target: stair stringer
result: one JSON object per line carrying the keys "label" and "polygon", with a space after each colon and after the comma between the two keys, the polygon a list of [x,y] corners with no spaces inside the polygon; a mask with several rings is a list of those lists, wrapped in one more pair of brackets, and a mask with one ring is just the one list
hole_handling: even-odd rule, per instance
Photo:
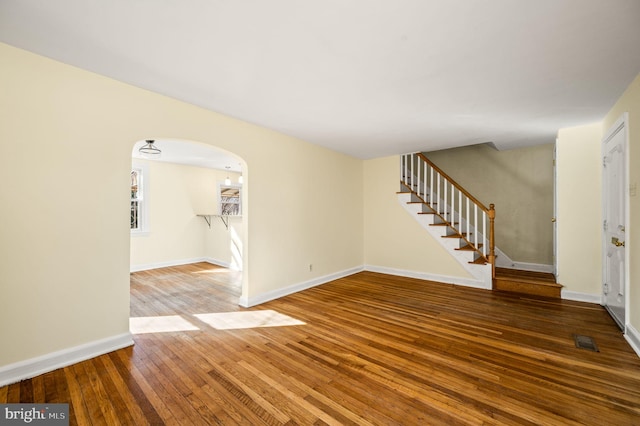
{"label": "stair stringer", "polygon": [[[460,247],[466,244],[473,246],[474,259],[482,258],[484,262],[488,263],[487,253],[481,249],[483,241],[485,245],[488,241],[482,233],[472,225],[468,223],[467,219],[459,215],[448,202],[439,197],[438,193],[432,193],[432,189],[424,185],[422,194],[418,192],[418,185],[412,184],[412,182],[417,182],[421,179],[413,174],[409,177],[408,182],[400,182],[400,193],[408,192],[414,194],[412,202],[423,202],[425,207],[422,214],[426,212],[439,211],[439,213],[434,220],[438,220],[438,216],[441,221],[438,223],[458,221],[452,224],[449,228],[463,238],[460,241]],[[496,246],[495,253],[502,253]],[[435,207],[429,207],[432,199]],[[477,243],[475,238],[471,235],[477,235]]]}
{"label": "stair stringer", "polygon": [[[513,260],[496,245],[494,249],[496,257],[496,267],[512,268],[544,272],[552,272],[553,270],[552,266],[543,265],[523,264]],[[466,234],[466,229],[469,228],[471,234],[478,233],[478,241],[486,241],[483,233],[479,232],[473,226],[468,224],[466,218],[462,217],[457,227],[463,234]],[[449,203],[440,198],[434,195],[436,204],[441,206],[446,204],[447,211],[451,213],[452,209]],[[419,196],[427,199],[432,196],[431,193],[430,188],[425,188],[426,193],[416,194]],[[401,183],[401,192],[406,189]],[[458,217],[458,212],[456,211],[454,216]],[[412,177],[417,180],[415,176]]]}
{"label": "stair stringer", "polygon": [[461,250],[455,250],[460,248],[461,244],[461,240],[456,238],[443,238],[447,233],[447,226],[432,226],[436,220],[436,215],[430,214],[418,214],[423,211],[422,204],[418,203],[419,199],[413,194],[409,192],[402,192],[397,194],[399,202],[402,206],[440,245],[444,247],[447,251],[474,279],[469,279],[461,278],[457,280],[453,278],[455,284],[491,290],[493,286],[492,275],[492,268],[490,264],[475,264],[471,263],[474,259],[474,252]]}

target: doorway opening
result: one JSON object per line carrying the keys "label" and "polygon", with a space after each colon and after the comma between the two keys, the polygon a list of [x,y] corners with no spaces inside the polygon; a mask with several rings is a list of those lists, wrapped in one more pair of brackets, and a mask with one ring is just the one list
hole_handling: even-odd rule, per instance
{"label": "doorway opening", "polygon": [[[236,276],[245,269],[246,235],[246,165],[240,157],[208,144],[186,140],[168,139],[155,139],[153,145],[162,152],[149,157],[139,150],[149,142],[142,140],[135,143],[132,150],[130,263],[130,271],[134,272],[199,263],[203,262],[236,272]],[[221,196],[220,186],[237,188],[234,198]],[[234,280],[241,283],[238,300],[247,292],[245,279]],[[237,208],[229,210],[230,203],[237,203]]]}

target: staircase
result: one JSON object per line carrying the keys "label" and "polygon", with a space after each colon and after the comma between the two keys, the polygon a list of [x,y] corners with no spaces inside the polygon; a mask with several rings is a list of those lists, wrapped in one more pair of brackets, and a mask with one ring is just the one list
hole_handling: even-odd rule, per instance
{"label": "staircase", "polygon": [[488,289],[492,289],[493,266],[495,259],[493,236],[493,220],[495,213],[492,206],[487,208],[420,153],[401,155],[400,174],[400,189],[398,196],[400,203],[449,252],[473,278],[466,285]]}
{"label": "staircase", "polygon": [[496,268],[496,251],[500,252],[494,245],[494,225],[495,211],[493,203],[487,208],[422,154],[415,153],[402,155],[400,159],[400,190],[397,194],[401,204],[469,273],[474,278],[464,284],[476,287],[544,297],[559,297],[562,286],[556,283],[553,274],[542,273],[503,268]]}

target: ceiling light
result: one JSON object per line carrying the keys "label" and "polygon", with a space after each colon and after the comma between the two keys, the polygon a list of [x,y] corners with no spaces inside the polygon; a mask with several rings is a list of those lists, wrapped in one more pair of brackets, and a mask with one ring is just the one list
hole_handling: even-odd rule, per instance
{"label": "ceiling light", "polygon": [[161,153],[161,150],[154,146],[154,140],[145,140],[146,144],[139,148],[139,151],[142,156],[146,158],[159,158]]}
{"label": "ceiling light", "polygon": [[[231,184],[231,181],[228,175],[228,173],[227,176],[224,182],[226,186]],[[226,170],[227,169],[227,174],[228,172],[230,168],[230,166],[225,166]]]}

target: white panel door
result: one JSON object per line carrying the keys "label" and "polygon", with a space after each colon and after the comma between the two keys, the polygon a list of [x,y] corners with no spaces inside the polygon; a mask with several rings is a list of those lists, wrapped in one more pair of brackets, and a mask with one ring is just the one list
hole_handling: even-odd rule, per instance
{"label": "white panel door", "polygon": [[603,282],[603,304],[621,329],[625,330],[627,305],[627,299],[625,285],[625,247],[626,179],[626,121],[620,120],[612,129],[603,141]]}

